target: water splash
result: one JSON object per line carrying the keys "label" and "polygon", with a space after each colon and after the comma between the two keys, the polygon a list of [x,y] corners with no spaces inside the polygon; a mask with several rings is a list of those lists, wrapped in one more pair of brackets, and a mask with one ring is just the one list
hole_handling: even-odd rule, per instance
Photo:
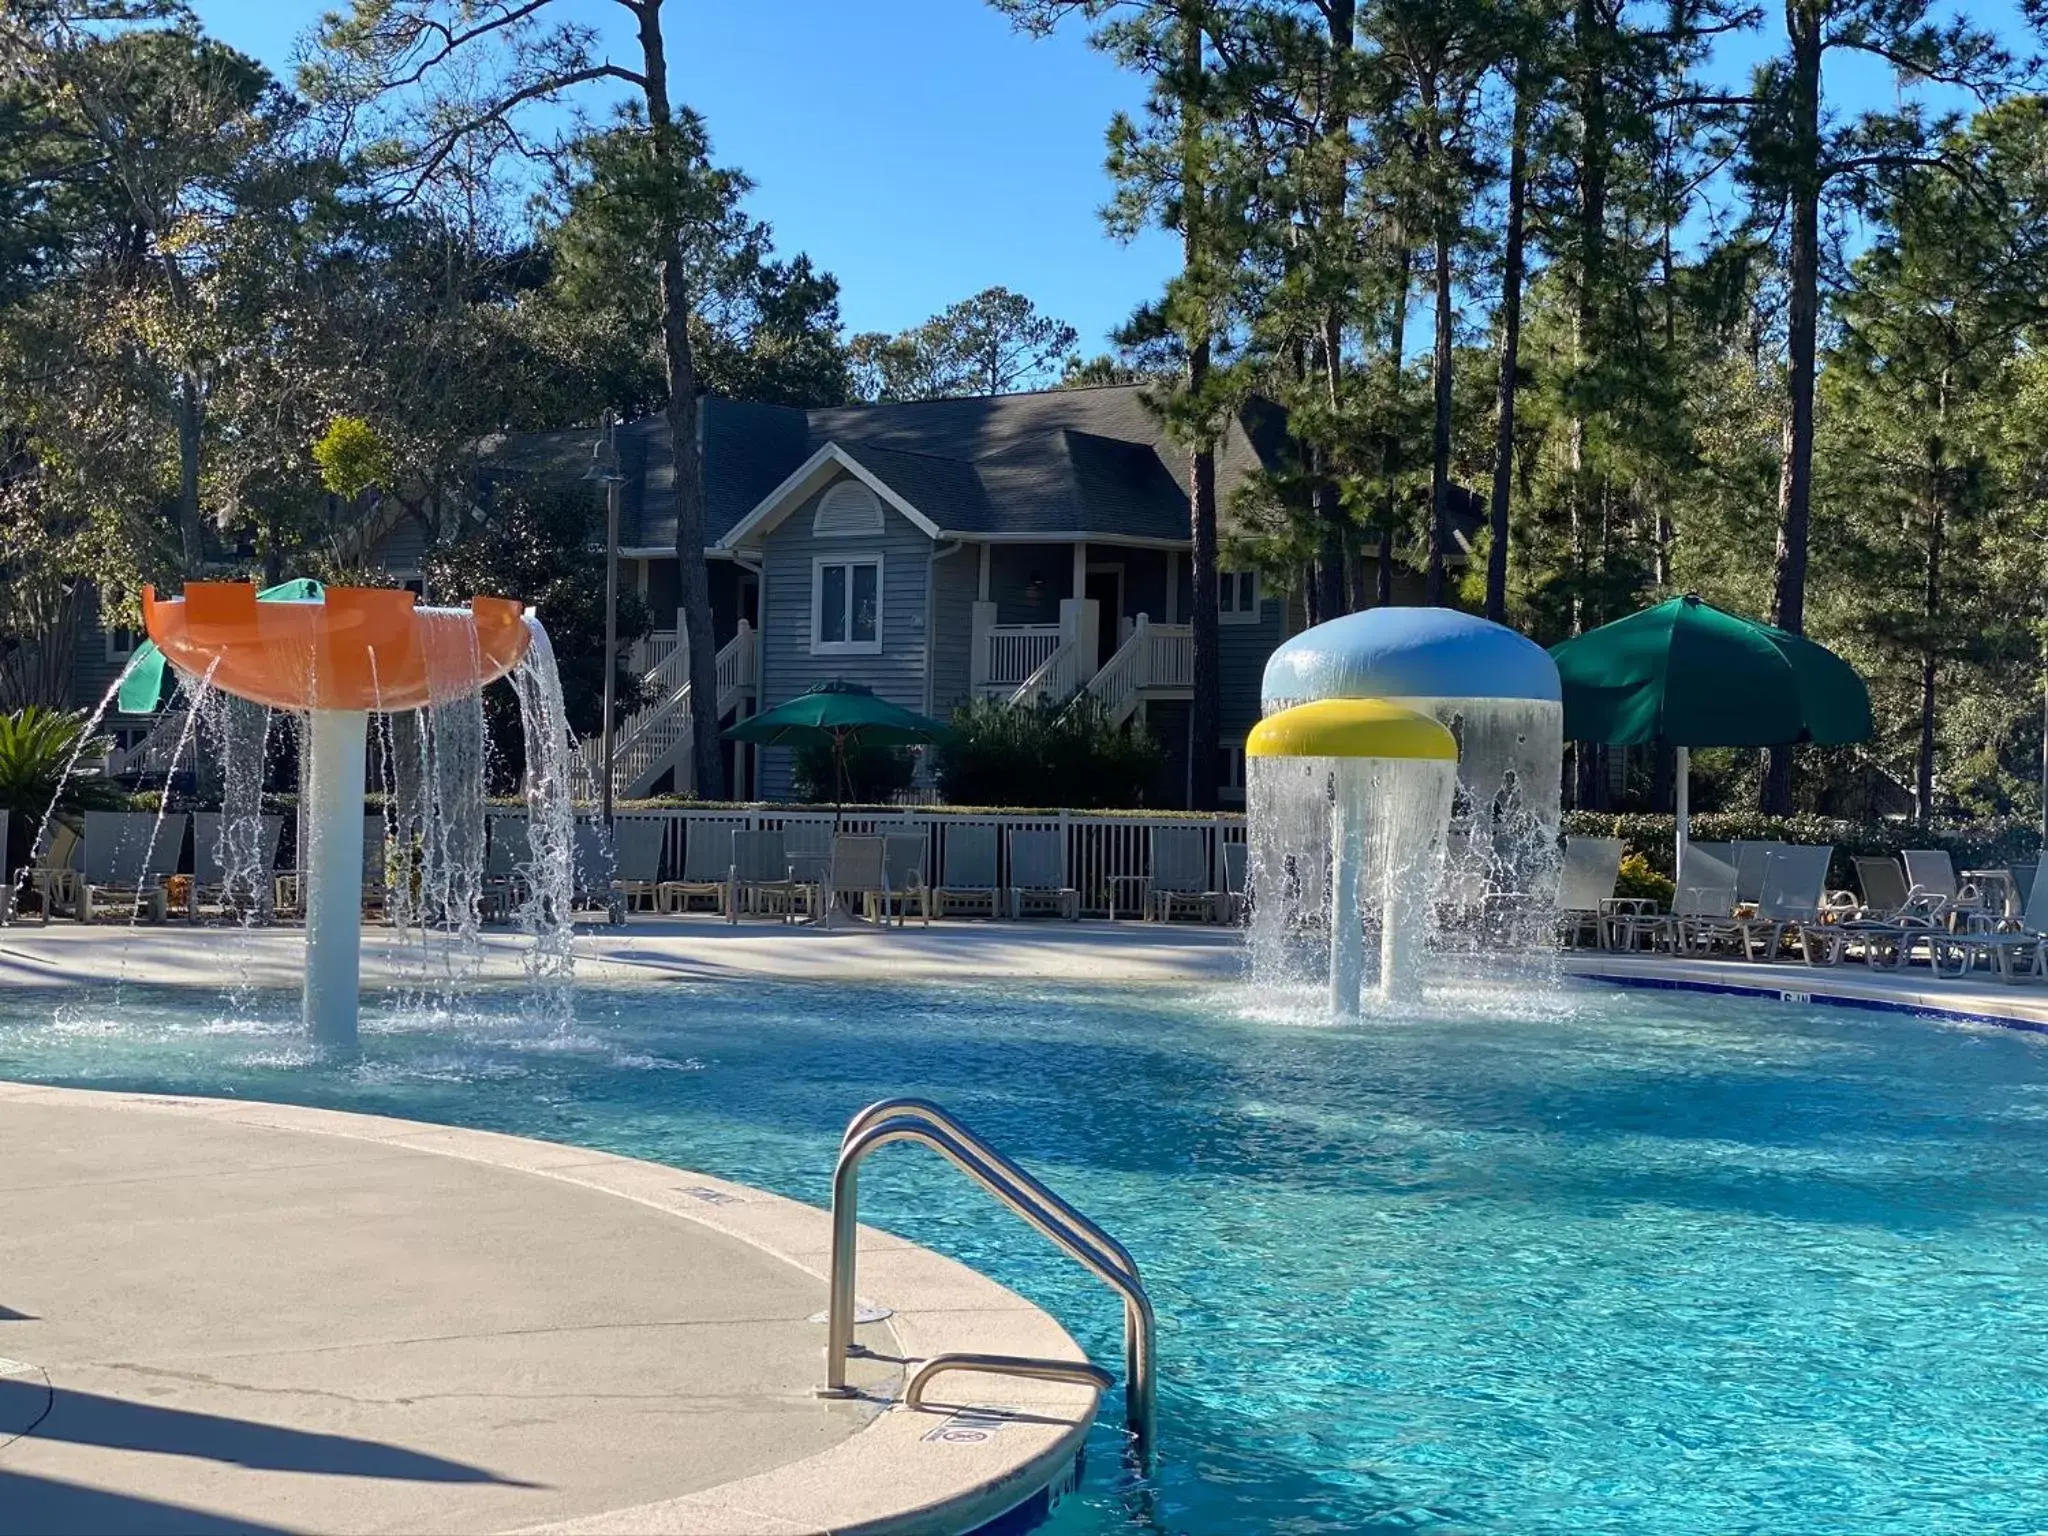
{"label": "water splash", "polygon": [[572,758],[565,704],[550,638],[536,617],[526,616],[533,637],[526,655],[510,676],[521,705],[525,741],[528,857],[522,871],[526,895],[514,915],[528,940],[529,1011],[557,1030],[566,1030],[573,1017],[573,976],[574,823],[570,776]]}

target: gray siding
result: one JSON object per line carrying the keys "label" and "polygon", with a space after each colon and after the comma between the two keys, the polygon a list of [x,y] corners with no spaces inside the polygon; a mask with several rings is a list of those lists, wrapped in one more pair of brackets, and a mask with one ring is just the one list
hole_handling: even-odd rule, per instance
{"label": "gray siding", "polygon": [[1259,620],[1255,623],[1219,625],[1220,720],[1222,741],[1226,745],[1240,742],[1260,717],[1260,694],[1264,667],[1269,656],[1285,637],[1285,599],[1268,594],[1261,599]]}
{"label": "gray siding", "polygon": [[[996,622],[1002,625],[1059,623],[1059,602],[1073,596],[1073,544],[994,544],[990,550],[990,600],[997,605]],[[1029,593],[1035,575],[1038,589],[1035,600]]]}
{"label": "gray siding", "polygon": [[367,562],[371,568],[390,574],[408,577],[417,575],[421,571],[427,548],[426,528],[421,519],[401,512],[392,526],[371,548]]}
{"label": "gray siding", "polygon": [[933,561],[933,641],[932,712],[944,719],[952,705],[968,698],[971,690],[973,621],[972,609],[978,594],[979,548],[968,543],[956,553]]}
{"label": "gray siding", "polygon": [[[88,596],[74,648],[70,672],[71,705],[81,709],[93,709],[108,692],[129,660],[129,652],[118,652],[109,658],[107,631],[102,626],[97,591]],[[128,716],[111,709],[102,724],[108,732],[142,727],[149,717]],[[145,638],[138,619],[134,623],[131,641],[137,645]]]}
{"label": "gray siding", "polygon": [[[811,535],[816,503],[829,484],[786,516],[764,539],[761,644],[761,707],[766,708],[794,696],[816,682],[838,677],[870,687],[879,695],[912,710],[924,710],[927,644],[926,595],[933,544],[927,536],[885,503],[883,529],[872,536],[818,540]],[[814,557],[882,555],[882,649],[875,655],[810,654],[812,585]],[[767,800],[787,798],[791,776],[791,754],[772,748],[762,754],[760,789]]]}

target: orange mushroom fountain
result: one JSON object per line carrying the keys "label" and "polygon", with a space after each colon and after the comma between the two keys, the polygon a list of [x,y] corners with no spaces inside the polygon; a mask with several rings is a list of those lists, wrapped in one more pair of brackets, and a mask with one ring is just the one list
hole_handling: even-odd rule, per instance
{"label": "orange mushroom fountain", "polygon": [[141,609],[150,638],[177,668],[231,694],[306,716],[306,826],[313,849],[305,864],[306,952],[303,1013],[312,1040],[325,1049],[352,1050],[357,1039],[367,726],[369,713],[413,710],[466,697],[511,671],[526,656],[533,637],[520,603],[503,598],[474,598],[467,609],[423,608],[404,590],[331,588],[319,600],[259,602],[252,584],[193,582],[179,599],[164,599],[145,586]]}

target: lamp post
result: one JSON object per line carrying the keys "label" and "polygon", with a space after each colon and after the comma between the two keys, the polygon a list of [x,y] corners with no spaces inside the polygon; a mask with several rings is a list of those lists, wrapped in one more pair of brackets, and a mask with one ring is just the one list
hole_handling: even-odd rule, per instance
{"label": "lamp post", "polygon": [[606,501],[606,566],[601,741],[603,772],[601,788],[601,815],[608,839],[613,831],[615,726],[614,719],[617,636],[617,584],[620,490],[623,480],[616,443],[616,415],[608,408],[603,414],[599,434],[592,448],[592,463],[584,478],[604,485]]}

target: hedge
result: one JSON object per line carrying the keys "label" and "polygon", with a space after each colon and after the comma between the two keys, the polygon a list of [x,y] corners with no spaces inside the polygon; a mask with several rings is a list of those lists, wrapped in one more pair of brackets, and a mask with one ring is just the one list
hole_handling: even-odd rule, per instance
{"label": "hedge", "polygon": [[[1857,889],[1851,860],[1856,856],[1895,856],[1906,850],[1938,849],[1948,851],[1957,869],[2005,867],[2016,862],[2038,861],[2042,835],[2038,823],[1999,819],[1952,826],[1896,822],[1861,822],[1809,814],[1775,817],[1749,812],[1704,813],[1691,818],[1691,836],[1702,841],[1778,841],[1835,847],[1829,883],[1843,889]],[[1622,838],[1628,851],[1641,854],[1652,869],[1668,878],[1674,876],[1675,818],[1668,814],[1568,812],[1563,820],[1568,834]]]}

